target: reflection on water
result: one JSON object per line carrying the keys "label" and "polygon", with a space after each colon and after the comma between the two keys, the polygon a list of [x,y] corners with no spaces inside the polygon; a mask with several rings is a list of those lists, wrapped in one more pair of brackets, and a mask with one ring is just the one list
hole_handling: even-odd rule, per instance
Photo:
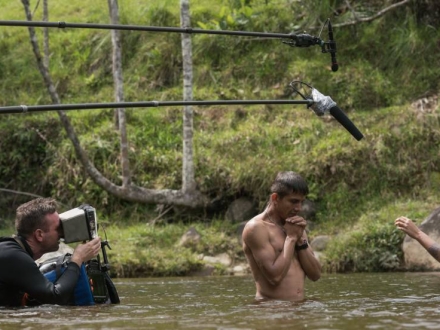
{"label": "reflection on water", "polygon": [[440,311],[440,273],[383,273],[379,274],[326,274],[317,282],[306,281],[306,300],[302,302],[272,301],[254,301],[254,285],[251,277],[217,277],[141,279],[114,279],[122,301],[120,305],[100,305],[89,307],[78,307],[44,306],[20,309],[8,309],[0,308],[0,329],[136,329],[214,329],[223,330],[246,329],[422,329],[440,329],[439,315]]}

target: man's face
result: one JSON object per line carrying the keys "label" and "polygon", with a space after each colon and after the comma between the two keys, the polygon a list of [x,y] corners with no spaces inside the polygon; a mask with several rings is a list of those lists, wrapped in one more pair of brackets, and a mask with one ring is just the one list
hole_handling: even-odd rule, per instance
{"label": "man's face", "polygon": [[59,216],[57,212],[46,215],[46,222],[48,225],[48,229],[45,231],[43,233],[42,247],[44,251],[44,253],[57,251],[59,247],[59,240],[61,236],[61,222]]}
{"label": "man's face", "polygon": [[303,201],[305,200],[305,196],[303,194],[294,192],[287,195],[281,198],[277,195],[277,201],[276,206],[279,216],[284,220],[291,217],[298,215],[301,210]]}

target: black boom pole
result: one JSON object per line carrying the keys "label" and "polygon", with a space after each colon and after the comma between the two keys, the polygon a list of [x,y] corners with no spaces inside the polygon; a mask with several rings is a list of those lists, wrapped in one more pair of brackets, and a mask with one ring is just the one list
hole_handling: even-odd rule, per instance
{"label": "black boom pole", "polygon": [[271,38],[286,39],[290,40],[287,44],[298,47],[306,47],[314,45],[318,45],[324,47],[327,43],[322,40],[318,37],[312,36],[308,34],[292,34],[255,32],[241,31],[215,30],[196,29],[189,27],[182,28],[172,27],[143,26],[137,25],[109,24],[87,23],[68,23],[63,21],[57,22],[31,21],[25,21],[12,20],[8,21],[0,21],[0,26],[11,26],[34,27],[68,28],[92,29],[121,30],[147,31],[156,32],[178,33],[199,34],[227,35]]}
{"label": "black boom pole", "polygon": [[290,34],[272,33],[249,32],[243,31],[210,30],[188,28],[166,27],[146,26],[134,25],[112,24],[86,23],[69,23],[61,21],[57,22],[31,21],[0,21],[0,26],[17,26],[40,27],[65,28],[83,28],[87,29],[122,30],[129,30],[144,31],[176,33],[211,34],[235,35],[244,36],[260,36],[276,38],[289,38]]}
{"label": "black boom pole", "polygon": [[198,106],[221,105],[245,105],[268,104],[305,104],[309,106],[315,103],[311,100],[217,100],[215,101],[158,101],[136,102],[95,103],[63,104],[39,105],[30,106],[24,105],[0,107],[0,114],[24,113],[31,112],[53,111],[64,110],[79,110],[94,109],[117,108],[145,108],[167,106],[182,106],[191,105]]}

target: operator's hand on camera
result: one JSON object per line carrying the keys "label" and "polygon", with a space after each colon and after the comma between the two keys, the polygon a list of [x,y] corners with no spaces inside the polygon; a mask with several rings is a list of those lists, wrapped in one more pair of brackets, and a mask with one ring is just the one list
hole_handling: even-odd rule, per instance
{"label": "operator's hand on camera", "polygon": [[101,249],[101,240],[98,236],[92,240],[86,243],[80,244],[76,247],[73,253],[71,260],[72,261],[76,263],[77,263],[80,267],[82,263],[87,261],[98,255]]}
{"label": "operator's hand on camera", "polygon": [[294,217],[287,218],[285,224],[284,228],[285,228],[287,236],[294,238],[298,240],[301,238],[306,227],[307,223],[305,219],[299,216],[292,216]]}

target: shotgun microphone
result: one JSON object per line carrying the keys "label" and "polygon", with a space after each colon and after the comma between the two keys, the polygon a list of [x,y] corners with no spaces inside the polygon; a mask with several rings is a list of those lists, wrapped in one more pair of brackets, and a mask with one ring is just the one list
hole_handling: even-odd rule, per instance
{"label": "shotgun microphone", "polygon": [[331,66],[331,70],[335,73],[338,69],[338,64],[336,58],[336,43],[334,40],[333,35],[333,31],[332,26],[330,21],[329,19],[328,26],[329,46],[329,51],[331,55],[331,62],[332,62]]}
{"label": "shotgun microphone", "polygon": [[335,105],[329,110],[330,114],[358,141],[362,139],[364,136],[354,124],[339,107]]}
{"label": "shotgun microphone", "polygon": [[[322,116],[327,113],[329,113],[358,141],[362,139],[364,136],[354,124],[329,96],[324,95],[314,88],[312,86],[311,98],[314,102],[310,107],[318,116]],[[290,86],[293,86],[292,82]]]}

